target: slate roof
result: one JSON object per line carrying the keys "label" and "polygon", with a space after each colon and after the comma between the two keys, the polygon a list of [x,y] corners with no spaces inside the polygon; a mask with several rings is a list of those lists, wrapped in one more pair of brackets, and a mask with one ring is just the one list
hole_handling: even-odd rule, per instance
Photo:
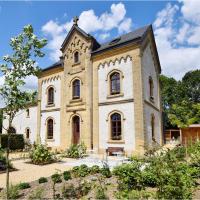
{"label": "slate roof", "polygon": [[[120,36],[118,38],[112,39],[112,40],[101,45],[100,46],[100,47],[93,51],[92,54],[95,54],[105,50],[110,49],[117,46],[121,46],[122,44],[126,44],[127,42],[134,41],[134,40],[137,41],[137,40],[142,38],[145,34],[148,29],[151,28],[151,25],[146,25],[148,26],[145,26],[136,30]],[[111,42],[115,40],[119,39],[118,42],[115,43],[114,41],[113,43]]]}
{"label": "slate roof", "polygon": [[[126,34],[122,35],[117,38],[115,38],[110,41],[103,44],[99,44],[94,37],[89,34],[88,34],[77,26],[78,25],[73,25],[66,38],[61,46],[61,50],[63,49],[71,34],[74,30],[76,30],[78,31],[86,37],[89,38],[93,39],[94,43],[94,46],[92,51],[92,55],[94,55],[104,51],[107,50],[121,46],[126,45],[126,44],[131,42],[135,43],[139,42],[144,38],[146,34],[149,29],[152,29],[152,25],[148,25],[135,30]],[[42,70],[42,71],[46,71],[53,68],[58,67],[62,67],[63,63],[62,60],[60,60],[52,65]],[[157,57],[159,62],[157,51],[156,50]],[[160,63],[159,64],[160,66]]]}
{"label": "slate roof", "polygon": [[46,71],[57,67],[62,67],[63,63],[61,60],[57,62],[46,68],[42,69],[42,71]]}

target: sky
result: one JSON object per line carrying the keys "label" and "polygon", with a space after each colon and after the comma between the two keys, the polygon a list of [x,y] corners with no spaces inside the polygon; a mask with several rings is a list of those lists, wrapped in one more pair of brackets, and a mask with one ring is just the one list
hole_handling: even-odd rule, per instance
{"label": "sky", "polygon": [[[73,16],[78,16],[79,20],[78,25],[84,30],[92,35],[101,43],[108,41],[114,38],[148,24],[152,24],[154,32],[163,74],[174,78],[180,80],[187,71],[198,69],[200,68],[200,0],[160,1],[80,1],[33,1],[27,0],[25,1],[16,1],[10,2],[0,1],[0,64],[2,61],[2,56],[12,53],[9,44],[10,38],[19,34],[25,25],[30,24],[34,27],[35,34],[39,37],[48,39],[48,43],[44,50],[46,56],[37,60],[41,68],[47,67],[57,61],[60,55],[60,47],[72,25]],[[28,77],[26,81],[26,89],[32,89],[37,88],[37,81],[35,77]],[[4,78],[0,71],[0,85],[3,84]]]}

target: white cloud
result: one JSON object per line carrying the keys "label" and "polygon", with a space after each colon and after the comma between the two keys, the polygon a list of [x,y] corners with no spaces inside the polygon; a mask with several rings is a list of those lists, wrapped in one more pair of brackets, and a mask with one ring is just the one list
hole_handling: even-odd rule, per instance
{"label": "white cloud", "polygon": [[110,37],[110,33],[103,33],[99,35],[100,40],[103,41]]}
{"label": "white cloud", "polygon": [[[97,33],[98,37],[97,39],[104,40],[108,38],[110,33],[108,32],[116,28],[119,34],[129,32],[131,28],[132,22],[131,18],[126,18],[126,11],[125,7],[123,3],[119,3],[117,4],[112,4],[110,8],[110,12],[105,12],[98,16],[95,14],[94,10],[90,10],[84,11],[80,14],[78,23],[80,28],[82,28],[85,32],[90,33]],[[52,39],[50,39],[47,47],[49,48],[50,52],[50,56],[51,60],[56,61],[58,60],[61,53],[59,50],[63,41],[71,27],[73,23],[71,18],[71,20],[66,22],[67,23],[60,24],[56,21],[51,20],[45,24],[42,28],[43,33],[50,37]]]}
{"label": "white cloud", "polygon": [[[199,24],[194,24],[194,18],[191,19],[192,13],[190,14],[192,11],[191,7],[198,8],[199,1],[192,1],[192,4],[185,1],[185,0],[178,4],[172,5],[168,3],[165,8],[158,13],[156,19],[154,23],[154,29],[155,37],[158,49],[163,74],[173,77],[177,79],[181,79],[184,74],[188,71],[200,68],[200,59],[198,59],[200,52],[200,40],[198,36],[200,33]],[[198,17],[195,20],[196,23],[198,21]]]}

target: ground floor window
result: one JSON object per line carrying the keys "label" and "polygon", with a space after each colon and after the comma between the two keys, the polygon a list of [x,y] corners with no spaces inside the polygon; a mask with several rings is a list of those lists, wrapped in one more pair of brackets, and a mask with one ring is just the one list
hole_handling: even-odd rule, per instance
{"label": "ground floor window", "polygon": [[111,139],[114,140],[120,140],[122,139],[122,135],[121,120],[121,115],[118,113],[113,113],[110,118],[111,118]]}
{"label": "ground floor window", "polygon": [[48,119],[47,124],[47,139],[53,139],[53,129],[54,131],[53,123],[53,119]]}
{"label": "ground floor window", "polygon": [[26,130],[26,139],[29,139],[30,137],[30,129],[28,127]]}

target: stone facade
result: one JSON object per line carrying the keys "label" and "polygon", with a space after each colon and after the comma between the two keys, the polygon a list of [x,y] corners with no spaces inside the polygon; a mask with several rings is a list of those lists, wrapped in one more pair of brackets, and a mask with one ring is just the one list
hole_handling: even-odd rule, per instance
{"label": "stone facade", "polygon": [[[30,126],[35,135],[30,137],[32,142],[35,141],[45,143],[52,148],[65,149],[75,142],[84,142],[88,149],[94,149],[100,153],[104,153],[108,147],[120,147],[124,149],[127,154],[142,154],[144,151],[144,146],[152,145],[152,139],[162,144],[162,129],[159,79],[160,69],[159,61],[151,26],[139,30],[105,45],[101,45],[92,37],[79,28],[75,23],[67,36],[61,47],[62,55],[60,62],[44,70],[38,78],[38,102],[37,106],[30,109],[35,109],[34,114],[31,118],[34,122]],[[110,93],[111,83],[111,75],[115,73],[119,75],[120,92],[114,94]],[[120,115],[120,128],[114,127],[111,117],[114,112]],[[25,126],[18,128],[19,120],[17,117],[13,124],[19,132],[25,130]],[[49,88],[53,88],[53,103],[48,104],[49,98]],[[110,135],[117,130],[120,135],[120,139],[115,139]],[[53,132],[53,136],[49,137],[49,126]],[[53,119],[53,125],[49,125],[48,119]],[[79,90],[76,90],[75,81],[78,85]],[[153,84],[150,90],[150,78]],[[4,123],[6,126],[6,119]],[[152,116],[154,121],[152,122]]]}

